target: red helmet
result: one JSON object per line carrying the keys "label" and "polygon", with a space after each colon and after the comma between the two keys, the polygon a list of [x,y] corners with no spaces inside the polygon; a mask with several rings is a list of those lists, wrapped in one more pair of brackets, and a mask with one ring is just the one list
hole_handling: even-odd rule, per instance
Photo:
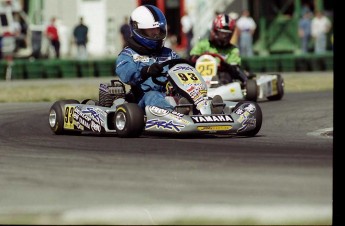
{"label": "red helmet", "polygon": [[236,21],[233,19],[228,16],[230,15],[224,14],[220,14],[216,16],[217,17],[213,20],[212,29],[210,35],[210,40],[216,44],[217,45],[223,47],[229,45],[236,26]]}

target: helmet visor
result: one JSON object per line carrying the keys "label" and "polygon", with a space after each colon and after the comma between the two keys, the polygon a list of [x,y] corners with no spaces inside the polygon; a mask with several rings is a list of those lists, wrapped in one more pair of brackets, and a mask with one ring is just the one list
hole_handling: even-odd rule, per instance
{"label": "helmet visor", "polygon": [[141,36],[147,39],[152,40],[162,40],[166,38],[167,34],[166,29],[161,27],[155,27],[157,28],[140,29],[133,30]]}
{"label": "helmet visor", "polygon": [[232,32],[226,31],[228,32],[217,31],[216,34],[216,38],[219,43],[223,45],[229,44],[230,40],[232,36]]}

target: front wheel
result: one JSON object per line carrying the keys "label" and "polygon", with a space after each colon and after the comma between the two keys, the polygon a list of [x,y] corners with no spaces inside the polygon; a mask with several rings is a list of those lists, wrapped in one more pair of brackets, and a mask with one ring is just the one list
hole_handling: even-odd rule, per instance
{"label": "front wheel", "polygon": [[[234,112],[244,104],[250,105],[254,105],[255,109],[255,128],[252,130],[248,131],[244,131],[238,132],[237,136],[238,135],[243,136],[247,136],[252,137],[256,135],[260,130],[262,125],[263,118],[262,113],[262,111],[260,107],[256,102],[244,101],[240,101],[235,107],[233,111],[235,111]],[[249,109],[253,109],[252,107]]]}
{"label": "front wheel", "polygon": [[139,137],[142,133],[144,130],[145,125],[144,112],[137,104],[133,103],[126,103],[118,106],[113,119],[114,127],[119,137],[127,138],[132,137]]}

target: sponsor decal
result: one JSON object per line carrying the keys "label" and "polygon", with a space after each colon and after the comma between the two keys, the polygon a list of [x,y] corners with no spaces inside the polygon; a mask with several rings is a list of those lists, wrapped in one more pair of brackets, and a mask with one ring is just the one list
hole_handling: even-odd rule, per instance
{"label": "sponsor decal", "polygon": [[181,118],[185,115],[180,113],[179,112],[173,111],[172,111],[171,114],[178,117],[179,118]]}
{"label": "sponsor decal", "polygon": [[173,71],[183,70],[184,71],[193,71],[194,69],[194,68],[190,66],[185,66],[179,65],[175,67]]}
{"label": "sponsor decal", "polygon": [[76,125],[78,129],[84,130],[86,128],[95,132],[101,132],[101,126],[100,124],[104,122],[104,120],[100,118],[100,115],[94,108],[90,107],[85,108],[87,109],[82,110],[78,107],[77,107],[74,112],[73,116],[75,124]]}
{"label": "sponsor decal", "polygon": [[234,122],[234,121],[230,115],[212,115],[208,116],[191,116],[191,117],[195,124],[196,123],[211,123],[228,122]]}
{"label": "sponsor decal", "polygon": [[245,118],[243,122],[242,121],[242,126],[238,129],[238,133],[239,132],[245,131],[248,127],[255,127],[256,125],[256,119],[254,118]]}
{"label": "sponsor decal", "polygon": [[139,62],[148,63],[150,58],[147,56],[137,55],[139,54],[134,54],[133,57],[134,62]]}
{"label": "sponsor decal", "polygon": [[240,115],[242,115],[244,112],[245,111],[239,108],[237,110],[236,108],[235,114]]}
{"label": "sponsor decal", "polygon": [[186,126],[179,124],[175,124],[172,120],[168,121],[155,119],[151,119],[153,120],[148,120],[146,123],[146,129],[157,128],[157,129],[172,130],[178,132],[180,132],[182,127],[183,128]]}
{"label": "sponsor decal", "polygon": [[101,132],[101,126],[93,121],[91,121],[91,127],[92,131],[99,132]]}
{"label": "sponsor decal", "polygon": [[170,115],[174,117],[174,116],[178,118],[181,118],[185,115],[180,113],[179,113],[175,111],[171,111],[164,109],[154,106],[150,106],[149,108],[149,112],[154,115],[160,117],[167,116],[165,115]]}
{"label": "sponsor decal", "polygon": [[156,116],[161,117],[162,117],[169,114],[169,110],[164,109],[154,106],[150,106],[149,109],[150,113]]}
{"label": "sponsor decal", "polygon": [[84,126],[83,126],[78,122],[80,121],[76,121],[75,124],[77,128],[77,129],[82,130],[84,130]]}
{"label": "sponsor decal", "polygon": [[243,108],[244,110],[252,114],[256,111],[256,109],[254,105],[249,103],[247,104],[245,104]]}
{"label": "sponsor decal", "polygon": [[254,105],[249,103],[247,105],[246,103],[243,107],[243,109],[238,108],[235,112],[237,115],[243,115],[244,113],[244,116],[249,116],[247,115],[255,113],[256,109]]}
{"label": "sponsor decal", "polygon": [[233,127],[231,126],[199,126],[196,128],[200,131],[227,131],[231,129]]}
{"label": "sponsor decal", "polygon": [[91,119],[98,123],[99,125],[101,121],[103,121],[100,117],[99,113],[95,111],[95,109],[91,107],[87,107],[86,110],[83,110],[82,113],[86,114],[90,114]]}
{"label": "sponsor decal", "polygon": [[80,117],[78,122],[83,126],[90,130],[91,126],[90,127],[90,122],[89,122],[85,119],[81,117]]}

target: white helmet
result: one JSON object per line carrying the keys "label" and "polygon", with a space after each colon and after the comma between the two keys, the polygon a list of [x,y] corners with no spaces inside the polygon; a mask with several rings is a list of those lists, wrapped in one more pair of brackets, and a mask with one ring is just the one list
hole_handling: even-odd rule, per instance
{"label": "white helmet", "polygon": [[[151,50],[156,50],[162,48],[164,44],[165,39],[167,35],[167,24],[166,19],[164,15],[159,8],[151,5],[144,5],[136,8],[132,13],[130,19],[130,26],[133,38],[141,45]],[[159,35],[154,37],[150,37],[143,31],[146,29],[151,29],[154,28],[159,28],[160,30]]]}

